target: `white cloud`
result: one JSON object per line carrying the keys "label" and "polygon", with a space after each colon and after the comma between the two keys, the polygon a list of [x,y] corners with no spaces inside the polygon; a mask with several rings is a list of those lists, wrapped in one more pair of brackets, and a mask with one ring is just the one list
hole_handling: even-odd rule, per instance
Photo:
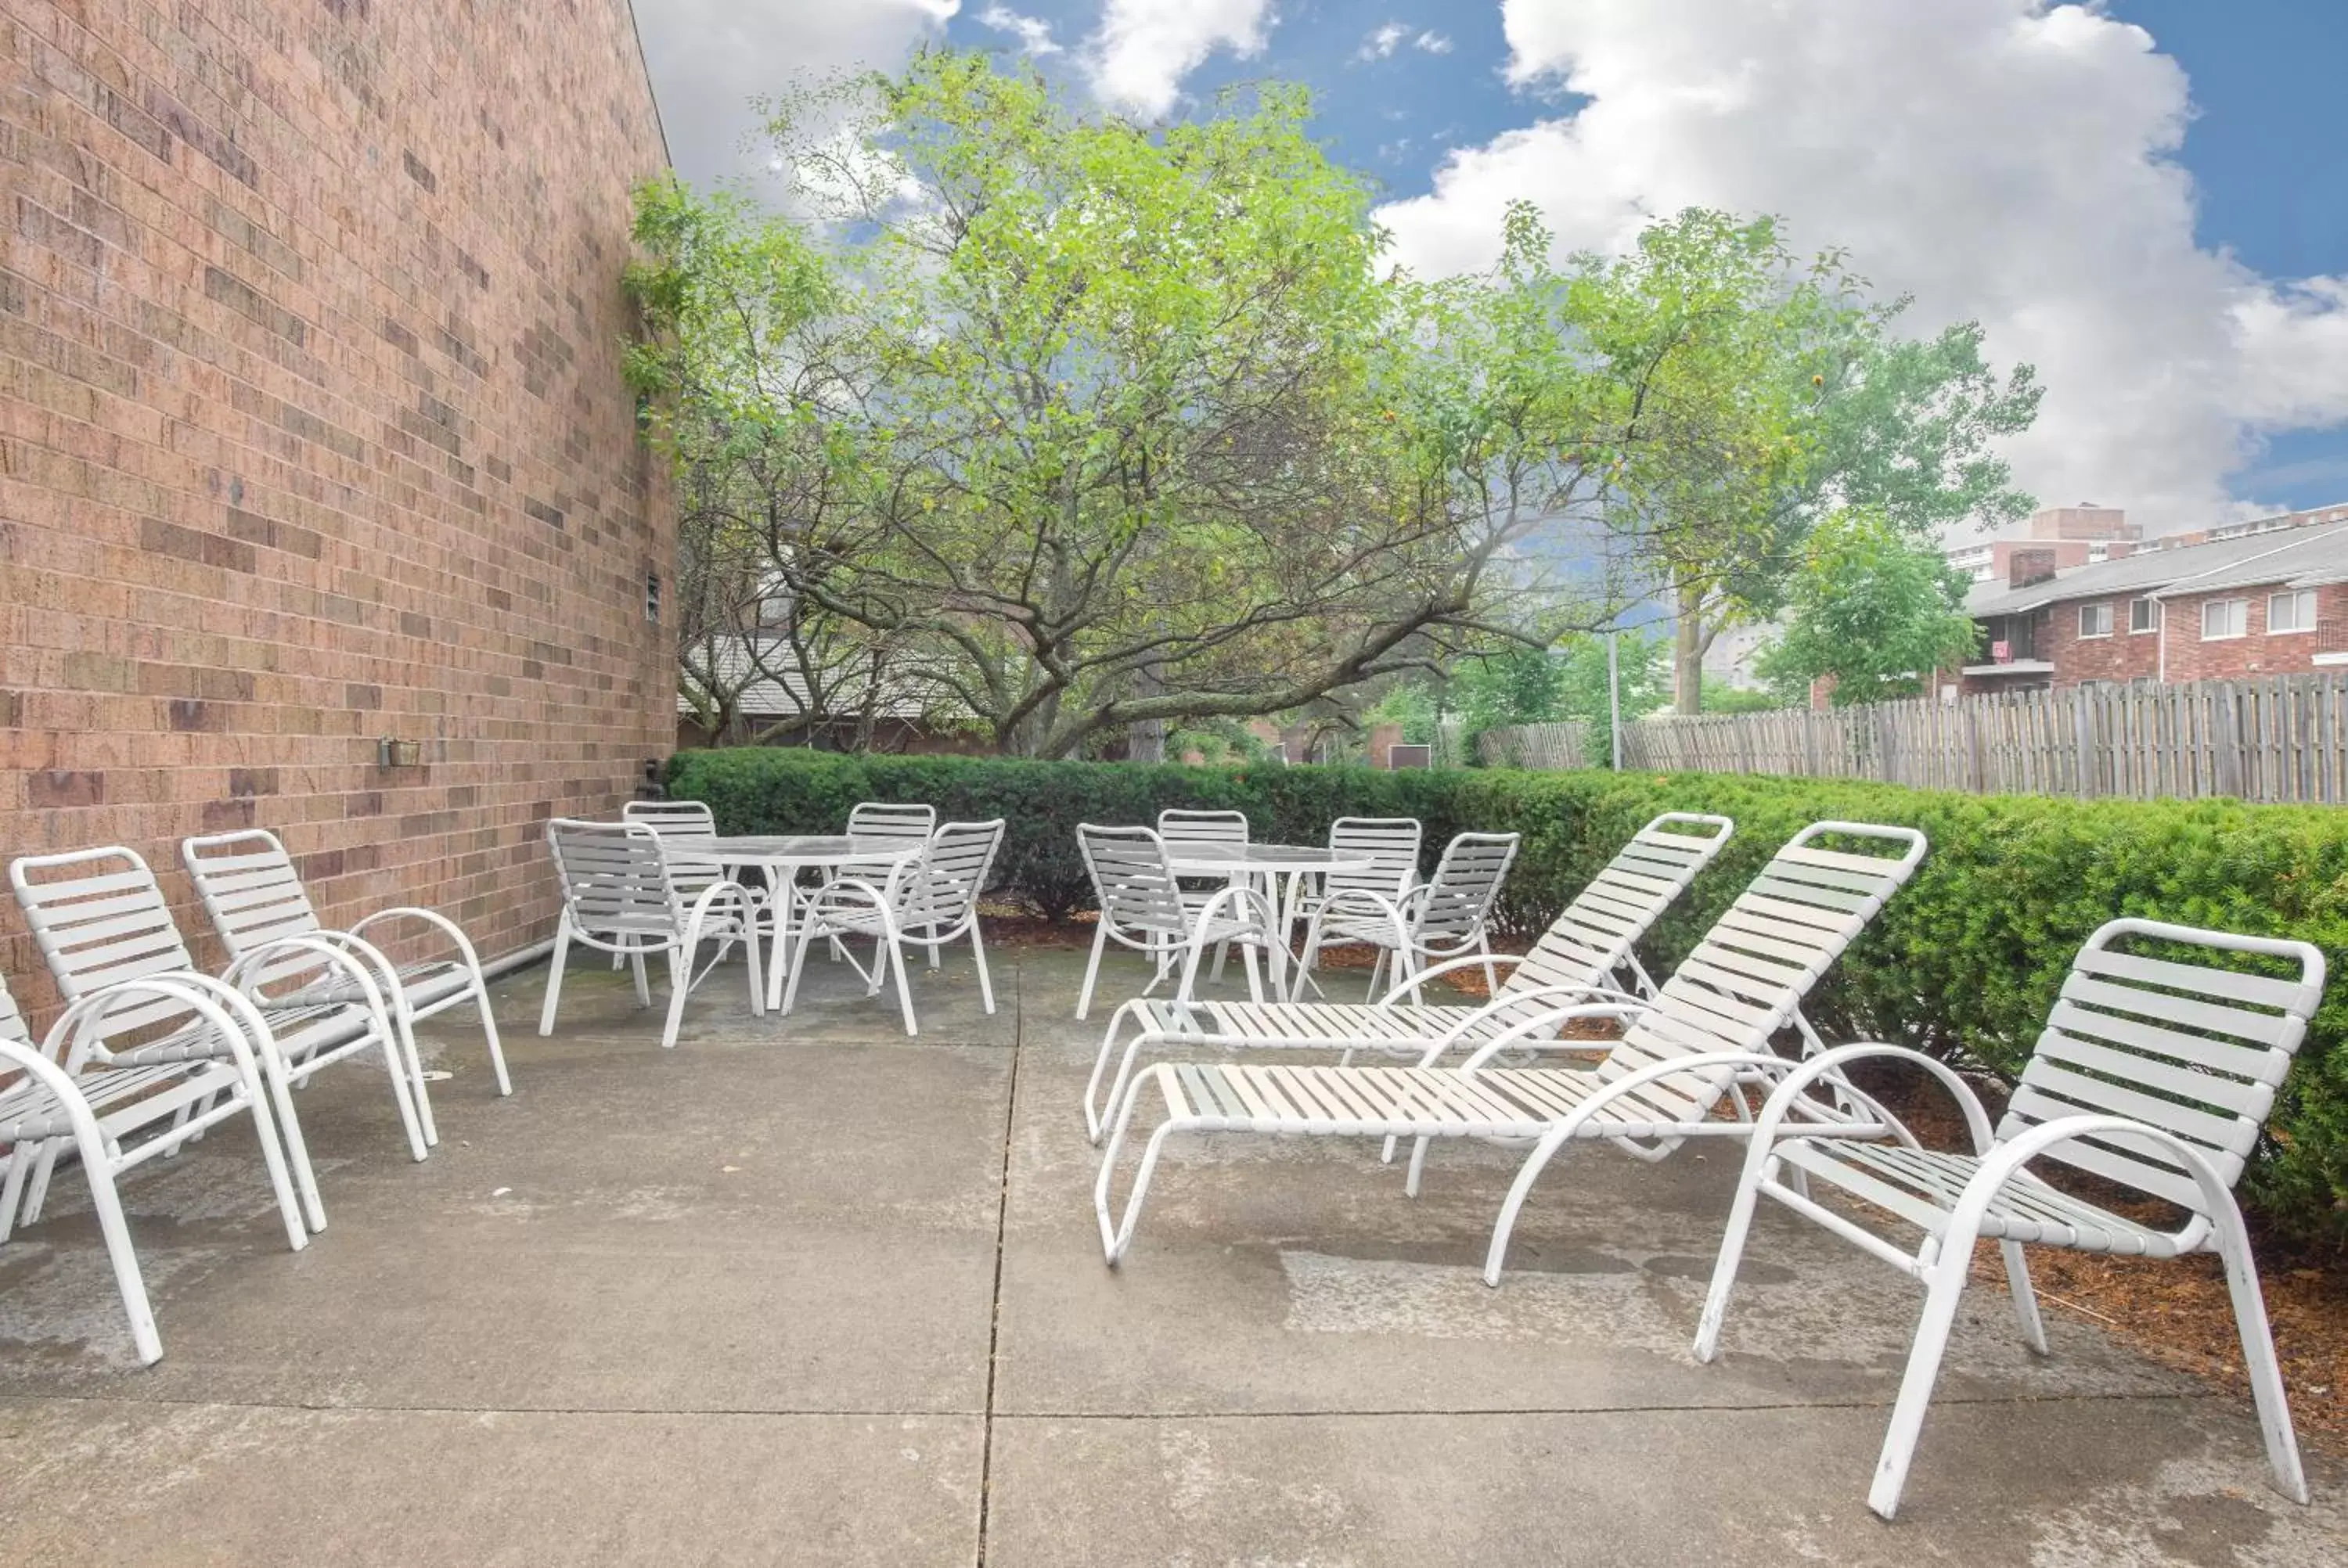
{"label": "white cloud", "polygon": [[1060,53],[1063,47],[1053,38],[1051,24],[1041,18],[1021,15],[1000,4],[993,4],[977,15],[976,20],[989,28],[1007,34],[1018,39],[1023,52],[1034,56],[1044,56]]}
{"label": "white cloud", "polygon": [[933,37],[959,8],[959,0],[861,0],[811,5],[792,0],[665,0],[636,7],[638,25],[673,162],[680,174],[701,186],[727,179],[747,179],[767,200],[781,200],[784,180],[769,165],[769,150],[758,142],[759,120],[749,100],[783,91],[803,77],[846,69],[895,68],[919,42]]}
{"label": "white cloud", "polygon": [[1511,80],[1562,87],[1589,99],[1576,113],[1531,124],[1448,156],[1429,195],[1383,208],[1405,262],[1431,272],[1475,267],[1494,254],[1503,203],[1520,195],[1540,201],[1568,247],[1621,248],[1650,215],[1696,204],[1786,216],[1797,247],[1843,244],[1881,292],[1913,292],[1912,328],[1979,317],[1997,358],[2034,363],[2049,390],[2036,428],[2010,448],[2021,480],[2050,505],[2090,497],[2120,505],[2155,530],[2195,525],[2231,509],[2224,477],[2253,452],[2260,431],[2348,421],[2348,280],[2277,283],[2195,243],[2191,180],[2173,160],[2190,114],[2186,77],[2145,32],[2088,7],[2022,0],[1504,0]]}
{"label": "white cloud", "polygon": [[1389,22],[1378,27],[1366,36],[1357,53],[1357,57],[1365,60],[1382,59],[1391,56],[1408,36],[1408,28],[1397,22]]}
{"label": "white cloud", "polygon": [[1163,117],[1175,107],[1182,80],[1220,46],[1246,58],[1263,49],[1270,0],[1105,0],[1100,26],[1086,47],[1086,68],[1096,92],[1107,102],[1148,117]]}
{"label": "white cloud", "polygon": [[1452,39],[1447,36],[1430,30],[1421,31],[1413,40],[1413,47],[1431,55],[1447,55],[1454,46]]}

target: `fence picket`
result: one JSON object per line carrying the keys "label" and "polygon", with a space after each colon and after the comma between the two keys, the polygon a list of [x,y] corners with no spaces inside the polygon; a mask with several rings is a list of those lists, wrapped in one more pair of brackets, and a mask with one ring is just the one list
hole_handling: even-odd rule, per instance
{"label": "fence picket", "polygon": [[[1836,710],[1657,717],[1623,726],[1623,766],[1650,771],[1703,771],[1866,779],[1977,793],[2036,793],[2143,798],[2228,795],[2260,802],[2348,802],[2348,671],[2316,675],[1978,695],[1947,702],[1927,698]],[[1581,724],[1546,723],[1488,730],[1478,739],[1478,754],[1489,764],[1546,769],[1590,767]]]}

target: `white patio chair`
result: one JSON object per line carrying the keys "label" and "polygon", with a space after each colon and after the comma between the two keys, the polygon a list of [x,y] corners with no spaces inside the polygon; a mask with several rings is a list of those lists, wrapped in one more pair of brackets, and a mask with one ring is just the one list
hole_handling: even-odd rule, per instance
{"label": "white patio chair", "polygon": [[[664,849],[699,847],[716,838],[714,813],[706,804],[699,801],[632,800],[622,804],[620,821],[640,823],[654,829]],[[670,867],[671,881],[680,897],[690,904],[708,885],[726,879],[725,868],[715,861],[697,857],[672,857]],[[616,969],[628,960],[624,952],[614,951],[611,966]],[[757,890],[747,887],[756,900]]]}
{"label": "white patio chair", "polygon": [[1241,944],[1251,997],[1263,998],[1257,949],[1268,955],[1276,992],[1284,978],[1285,948],[1277,936],[1275,913],[1259,890],[1236,883],[1208,895],[1194,911],[1186,902],[1159,834],[1146,827],[1113,827],[1085,824],[1077,827],[1078,846],[1094,886],[1100,913],[1075,1017],[1086,1018],[1105,948],[1112,940],[1149,958],[1156,971],[1144,995],[1179,966],[1181,995],[1191,989],[1200,950],[1231,941]]}
{"label": "white patio chair", "polygon": [[[310,1238],[288,1170],[254,1040],[267,1036],[267,1025],[233,989],[202,975],[161,973],[96,989],[69,1004],[36,1047],[4,981],[0,983],[0,1141],[9,1151],[0,1161],[0,1244],[18,1224],[39,1220],[58,1154],[69,1147],[78,1157],[140,1363],[160,1360],[162,1346],[117,1188],[122,1174],[153,1158],[170,1154],[219,1123],[248,1114],[292,1249],[304,1248]],[[108,1047],[110,1013],[137,1011],[145,1043],[118,1052]]]}
{"label": "white patio chair", "polygon": [[[198,972],[146,861],[128,847],[111,846],[19,858],[9,866],[12,887],[62,997],[70,1004],[122,982],[165,977],[219,994],[242,1021],[271,1095],[273,1116],[310,1230],[322,1231],[327,1222],[290,1091],[329,1065],[380,1050],[411,1156],[420,1163],[429,1154],[417,1106],[427,1095],[418,1063],[410,1056],[370,964],[326,936],[295,935],[253,943],[214,981]],[[233,1061],[232,1044],[209,1029],[174,1031],[157,1042],[139,1038],[116,1053],[125,1066],[201,1054]],[[104,1042],[169,1024],[178,1005],[160,999],[146,1008],[108,1009],[92,1027]],[[331,999],[279,1006],[281,997],[312,988]]]}
{"label": "white patio chair", "polygon": [[[1129,999],[1113,1016],[1086,1087],[1085,1107],[1088,1137],[1097,1144],[1138,1056],[1171,1047],[1296,1049],[1342,1051],[1345,1061],[1362,1049],[1425,1057],[1431,1046],[1473,1047],[1568,1000],[1655,995],[1655,986],[1637,958],[1635,945],[1730,840],[1735,826],[1727,816],[1667,812],[1646,824],[1574,898],[1526,955],[1471,955],[1451,959],[1400,981],[1375,1003],[1276,1002],[1243,1005],[1189,998]],[[1489,962],[1512,970],[1481,1006],[1406,1003],[1405,999],[1423,981]],[[1105,1096],[1099,1085],[1125,1026],[1134,1028]]]}
{"label": "white patio chair", "polygon": [[[1171,857],[1179,857],[1184,847],[1213,849],[1251,844],[1251,825],[1244,813],[1237,810],[1169,808],[1160,810],[1156,827]],[[1184,886],[1181,892],[1187,907],[1194,918],[1219,889],[1231,884],[1231,876],[1190,879],[1191,883],[1204,886]],[[1220,981],[1230,945],[1218,943],[1210,979]],[[1272,890],[1263,881],[1242,877],[1244,885],[1258,886],[1269,896]]]}
{"label": "white patio chair", "polygon": [[[290,936],[314,936],[346,948],[370,965],[393,1013],[408,1058],[418,1061],[414,1033],[416,1023],[461,1006],[471,1006],[480,1021],[499,1095],[510,1095],[511,1084],[477,951],[460,927],[434,910],[405,905],[374,911],[341,931],[324,927],[283,842],[264,829],[183,839],[180,855],[201,901],[232,959],[242,958],[257,946]],[[366,933],[393,923],[422,924],[445,941],[454,956],[404,965],[394,964]],[[356,1000],[347,986],[321,992],[299,992],[272,1001],[273,1008],[326,1000]],[[417,1105],[427,1144],[438,1142],[427,1097],[419,1091]]]}
{"label": "white patio chair", "polygon": [[1005,825],[1000,818],[982,823],[950,823],[939,827],[921,858],[899,864],[880,886],[860,878],[841,878],[813,894],[802,914],[781,1012],[791,1012],[808,947],[817,938],[871,938],[876,945],[872,969],[857,968],[869,981],[868,995],[876,995],[892,968],[909,1037],[918,1033],[905,968],[903,944],[916,940],[928,947],[933,969],[941,946],[967,935],[971,940],[985,1012],[991,1016],[995,1009],[977,912]]}
{"label": "white patio chair", "polygon": [[[2302,1504],[2309,1498],[2250,1245],[2232,1192],[2322,995],[2326,962],[2313,945],[2122,918],[2098,928],[2079,954],[1995,1132],[1974,1091],[1945,1064],[1910,1050],[1871,1042],[1819,1054],[1782,1082],[1758,1114],[1694,1348],[1699,1360],[1713,1360],[1758,1196],[1764,1194],[1921,1282],[1927,1296],[1869,1494],[1869,1506],[1888,1521],[1899,1501],[1979,1237],[1999,1241],[2023,1341],[2039,1356],[2048,1349],[2022,1248],[2027,1244],[2150,1259],[2215,1251],[2222,1259],[2276,1488]],[[1819,1077],[1878,1058],[1913,1062],[1947,1088],[1964,1114],[1972,1153],[1942,1153],[1903,1144],[1823,1143],[1784,1125],[1792,1100]],[[2127,1217],[2054,1186],[2030,1167],[2041,1160],[2166,1203],[2180,1219],[2175,1229]],[[1821,1182],[1923,1234],[1913,1254],[1808,1195]],[[2289,979],[2237,968],[2240,954],[2279,960]]]}
{"label": "white patio chair", "polygon": [[[561,880],[563,901],[539,1027],[541,1036],[551,1033],[569,948],[574,940],[592,948],[624,953],[632,963],[639,1006],[651,1006],[644,958],[649,953],[664,953],[669,973],[670,1001],[661,1044],[675,1047],[686,998],[739,941],[745,946],[753,1017],[764,1017],[757,911],[747,891],[731,880],[711,881],[687,904],[678,887],[655,829],[644,824],[554,818],[548,823],[545,835]],[[700,947],[709,940],[720,945],[708,965],[695,972]]]}
{"label": "white patio chair", "polygon": [[[1541,1171],[1571,1141],[1601,1138],[1643,1159],[1660,1159],[1691,1138],[1746,1135],[1753,1124],[1738,1082],[1777,1080],[1798,1064],[1770,1049],[1778,1030],[1791,1025],[1812,1051],[1825,1049],[1799,1009],[1804,996],[1910,875],[1927,848],[1922,835],[1908,828],[1823,821],[1797,833],[1727,910],[1649,1002],[1615,998],[1554,1008],[1488,1040],[1458,1066],[1434,1065],[1447,1047],[1438,1044],[1415,1067],[1155,1063],[1134,1076],[1120,1102],[1097,1179],[1094,1203],[1106,1258],[1114,1266],[1128,1250],[1163,1143],[1175,1132],[1231,1132],[1415,1140],[1406,1192],[1416,1195],[1430,1140],[1460,1137],[1532,1146],[1501,1207],[1487,1255],[1484,1278],[1497,1285],[1515,1221]],[[1898,1124],[1838,1075],[1823,1086],[1832,1097],[1795,1102],[1813,1131],[1838,1136],[1881,1136]],[[1617,1018],[1627,1027],[1596,1068],[1491,1067],[1504,1051],[1593,1050],[1593,1041],[1561,1039],[1562,1026],[1581,1018]],[[1109,1203],[1119,1150],[1142,1098],[1155,1092],[1167,1114],[1150,1134],[1119,1222]],[[1895,854],[1859,854],[1818,846],[1828,836],[1891,846]]]}
{"label": "white patio chair", "polygon": [[[927,845],[936,828],[937,814],[934,805],[916,803],[889,803],[866,801],[851,808],[845,833],[852,838],[880,839],[901,845],[911,844]],[[898,863],[885,860],[860,861],[851,860],[823,869],[819,884],[826,886],[846,877],[878,885],[885,883]],[[835,962],[846,955],[842,944],[834,939],[827,945]],[[807,889],[792,889],[792,896],[803,899]]]}
{"label": "white patio chair", "polygon": [[1408,979],[1428,962],[1439,963],[1471,953],[1483,957],[1488,989],[1498,989],[1495,967],[1490,960],[1488,921],[1520,842],[1520,835],[1467,833],[1457,835],[1447,845],[1433,876],[1395,899],[1365,887],[1333,891],[1321,903],[1308,927],[1304,951],[1298,968],[1300,979],[1313,968],[1324,946],[1363,942],[1379,948],[1369,981],[1369,996],[1377,996],[1380,978],[1392,964],[1395,981]]}

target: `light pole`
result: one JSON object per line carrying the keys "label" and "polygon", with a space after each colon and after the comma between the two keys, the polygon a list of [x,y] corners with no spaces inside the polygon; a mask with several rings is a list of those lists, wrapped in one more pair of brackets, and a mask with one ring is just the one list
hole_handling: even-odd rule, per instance
{"label": "light pole", "polygon": [[1610,707],[1610,752],[1612,767],[1618,772],[1622,767],[1622,724],[1620,706],[1617,630],[1611,626],[1606,635]]}

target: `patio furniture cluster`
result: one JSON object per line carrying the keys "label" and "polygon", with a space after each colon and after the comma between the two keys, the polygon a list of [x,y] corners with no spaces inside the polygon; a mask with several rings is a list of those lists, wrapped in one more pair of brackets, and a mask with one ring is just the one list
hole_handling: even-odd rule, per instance
{"label": "patio furniture cluster", "polygon": [[[181,857],[232,961],[218,976],[197,967],[147,861],[121,845],[24,857],[11,863],[10,884],[66,1007],[37,1045],[0,981],[0,1063],[15,1073],[0,1090],[0,1142],[8,1145],[0,1193],[0,1237],[39,1218],[60,1156],[70,1151],[81,1163],[140,1361],[160,1360],[163,1348],[115,1187],[125,1171],[178,1150],[220,1122],[249,1115],[291,1246],[300,1251],[327,1221],[292,1091],[327,1066],[373,1054],[381,1061],[410,1155],[421,1163],[438,1139],[414,1030],[417,1020],[461,1005],[478,1012],[499,1095],[512,1092],[479,958],[462,929],[434,911],[408,907],[380,909],[345,930],[324,929],[280,839],[264,830],[187,838]],[[426,964],[396,965],[366,933],[397,923],[420,925],[446,942],[449,956]]]}
{"label": "patio furniture cluster", "polygon": [[[1926,1295],[1868,1500],[1888,1520],[1897,1509],[1978,1239],[1999,1243],[2021,1339],[2040,1356],[2049,1348],[2023,1250],[2027,1244],[2148,1258],[2212,1251],[2223,1261],[2276,1488],[2304,1503],[2307,1487],[2246,1234],[2232,1193],[2323,992],[2324,958],[2311,944],[2115,917],[2079,951],[2010,1104],[1996,1121],[1948,1064],[1893,1044],[1831,1041],[1803,1010],[1817,986],[1914,876],[1929,847],[1913,827],[1820,820],[1783,844],[1664,979],[1652,976],[1637,949],[1735,837],[1727,816],[1672,811],[1642,826],[1522,955],[1495,952],[1490,934],[1519,844],[1514,835],[1459,834],[1422,879],[1423,830],[1409,819],[1340,818],[1321,845],[1261,844],[1241,813],[1169,813],[1153,826],[1082,824],[1076,834],[1100,908],[1076,1015],[1086,1016],[1112,942],[1148,960],[1147,981],[1112,1012],[1084,1088],[1083,1126],[1098,1153],[1092,1202],[1105,1262],[1123,1266],[1169,1141],[1203,1134],[1374,1140],[1416,1198],[1438,1143],[1470,1139],[1524,1153],[1490,1229],[1482,1278],[1496,1286],[1533,1187],[1569,1146],[1599,1142],[1648,1163],[1694,1143],[1741,1141],[1743,1160],[1693,1348],[1712,1362],[1763,1196],[1916,1278]],[[453,1006],[479,1011],[499,1093],[511,1092],[479,962],[460,929],[429,910],[386,909],[343,933],[323,928],[280,842],[262,832],[188,840],[182,856],[232,960],[218,976],[198,970],[144,862],[125,848],[19,859],[10,878],[67,1007],[38,1046],[0,989],[0,1057],[18,1073],[0,1092],[0,1229],[37,1216],[61,1154],[81,1160],[141,1360],[162,1354],[113,1182],[121,1172],[249,1115],[291,1245],[302,1248],[325,1220],[290,1089],[333,1062],[377,1054],[414,1159],[437,1140],[414,1025]],[[539,1032],[550,1032],[574,944],[632,968],[638,1005],[651,1006],[650,959],[664,959],[669,993],[661,1046],[676,1046],[686,997],[739,946],[752,1017],[790,1012],[819,951],[850,966],[870,999],[892,988],[909,1037],[919,1031],[907,949],[969,941],[985,1012],[996,1009],[980,915],[1005,825],[945,822],[927,804],[861,804],[837,835],[726,835],[698,803],[644,802],[612,821],[551,820],[545,830],[563,900]],[[1857,1066],[1907,1062],[1956,1102],[1967,1148],[1929,1150]],[[1314,974],[1341,943],[1376,950],[1368,999],[1330,1000]],[[397,967],[365,934],[391,921],[421,922],[454,956]],[[2052,1166],[2168,1204],[2168,1222],[2082,1197]],[[1248,1000],[1200,995],[1231,948],[1245,968]],[[1480,973],[1487,997],[1465,1001],[1441,982]],[[1887,1216],[1921,1239],[1891,1241],[1860,1214]]]}
{"label": "patio furniture cluster", "polygon": [[[1374,1003],[1200,1001],[1193,993],[1203,949],[1231,937],[1220,898],[1245,903],[1279,969],[1292,910],[1253,886],[1264,863],[1231,866],[1231,886],[1199,910],[1188,937],[1172,937],[1170,905],[1154,901],[1156,977],[1111,1019],[1085,1093],[1084,1123],[1101,1153],[1093,1201],[1106,1261],[1123,1262],[1167,1141],[1176,1134],[1234,1133],[1381,1140],[1388,1162],[1410,1141],[1405,1194],[1416,1196],[1435,1140],[1469,1138],[1528,1152],[1496,1217],[1483,1277],[1498,1286],[1516,1220],[1542,1173],[1570,1143],[1602,1141],[1643,1161],[1661,1161],[1688,1140],[1744,1139],[1747,1152],[1694,1351],[1712,1361],[1758,1197],[1764,1194],[1917,1278],[1928,1294],[1868,1499],[1879,1516],[1894,1516],[1978,1238],[1999,1240],[2023,1341],[2047,1353],[2023,1244],[2150,1258],[2211,1250],[2223,1260],[2276,1489],[2302,1503],[2308,1491],[2247,1235],[2232,1193],[2322,993],[2325,960],[2314,946],[2130,918],[2110,920],[2081,949],[2006,1112],[1993,1126],[1973,1090],[1944,1062],[1875,1041],[1830,1047],[1802,1012],[1801,1000],[1914,872],[1928,845],[1914,829],[1827,820],[1797,833],[1659,986],[1641,968],[1632,946],[1735,832],[1725,817],[1664,816],[1651,822],[1574,901],[1482,1007],[1426,1007],[1420,988],[1439,971],[1486,965],[1483,929],[1514,848],[1455,839],[1426,893],[1349,890],[1314,907],[1307,950],[1339,935],[1387,947],[1395,983]],[[1958,1102],[1972,1150],[1931,1152],[1847,1069],[1881,1059],[1913,1062]],[[1131,828],[1120,835],[1157,854],[1088,855],[1105,916],[1187,868],[1170,841]],[[2052,1184],[2030,1164],[2040,1158],[2171,1206],[2174,1229],[2131,1218]],[[1816,1182],[1922,1233],[1910,1252],[1811,1195]],[[1159,1107],[1119,1215],[1111,1203],[1125,1142],[1144,1105]],[[1260,1050],[1334,1054],[1333,1063],[1270,1066],[1220,1059]],[[1548,1065],[1543,1056],[1599,1053],[1596,1065]],[[1601,1020],[1620,1030],[1610,1040],[1570,1027]],[[1772,1049],[1787,1028],[1802,1043],[1795,1057]],[[1148,996],[1170,973],[1180,977],[1170,999]],[[1132,1069],[1142,1051],[1189,1057]],[[1395,1066],[1356,1063],[1367,1052],[1403,1059]],[[1417,959],[1447,950],[1447,964],[1419,969]]]}

